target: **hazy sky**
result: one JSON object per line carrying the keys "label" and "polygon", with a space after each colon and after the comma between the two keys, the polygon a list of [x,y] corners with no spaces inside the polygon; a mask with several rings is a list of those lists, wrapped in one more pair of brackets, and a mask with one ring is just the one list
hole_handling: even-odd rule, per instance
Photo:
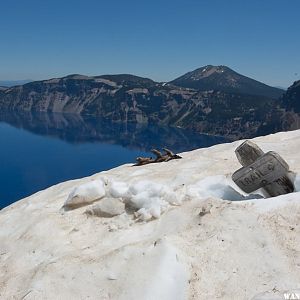
{"label": "hazy sky", "polygon": [[129,73],[151,78],[160,81],[168,81],[186,72],[207,64],[226,65],[240,73],[272,85],[287,86],[300,77],[300,0],[191,0],[30,0],[0,0],[0,80],[33,79],[43,79],[75,73],[94,75],[117,73]]}

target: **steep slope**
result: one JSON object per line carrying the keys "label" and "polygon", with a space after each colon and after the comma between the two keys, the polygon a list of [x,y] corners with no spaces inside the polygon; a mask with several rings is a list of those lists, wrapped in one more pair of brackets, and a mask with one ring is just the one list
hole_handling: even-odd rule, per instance
{"label": "steep slope", "polygon": [[289,87],[287,91],[283,96],[281,100],[281,103],[283,107],[290,111],[294,111],[296,113],[300,113],[300,80],[296,81],[295,81],[293,85]]}
{"label": "steep slope", "polygon": [[285,94],[284,94],[280,100],[280,103],[281,111],[279,115],[281,121],[276,123],[280,123],[280,129],[283,130],[292,130],[299,129],[300,127],[300,80],[299,80],[293,83],[293,85],[289,87]]}
{"label": "steep slope", "polygon": [[300,128],[300,80],[299,80],[289,87],[285,94],[280,98],[276,105],[273,106],[268,113],[265,114],[265,121],[262,125],[257,132],[258,135],[264,134],[266,132],[273,132],[284,131],[295,130]]}
{"label": "steep slope", "polygon": [[228,92],[241,93],[252,95],[258,95],[277,99],[282,95],[284,91],[280,89],[272,87],[255,80],[242,75],[225,66],[217,66],[207,65],[207,66],[199,68],[191,72],[189,72],[170,82],[178,86],[195,89],[203,91],[210,90],[219,90],[224,92]]}
{"label": "steep slope", "polygon": [[208,92],[199,92],[190,99],[192,100],[188,102],[185,107],[185,113],[177,117],[175,124],[186,128],[190,128],[201,132],[205,132],[228,137],[234,139],[239,138],[252,137],[256,136],[258,131],[263,135],[271,133],[276,131],[270,131],[269,128],[261,128],[264,124],[267,115],[276,108],[276,103],[269,98],[260,96],[232,93],[228,93],[217,91],[212,91]]}
{"label": "steep slope", "polygon": [[34,82],[0,91],[0,110],[43,112],[60,112],[99,116],[117,122],[154,123],[164,125],[171,125],[195,129],[200,132],[226,136],[231,138],[248,137],[254,136],[257,130],[262,123],[265,115],[274,105],[274,100],[266,97],[216,91],[199,91],[175,86],[171,84],[161,84],[148,79],[130,75],[108,75],[93,77],[78,75],[71,75],[66,77]]}
{"label": "steep slope", "polygon": [[156,85],[152,80],[131,75],[112,75],[92,77],[76,74],[60,78],[55,78],[48,80],[32,82],[24,85],[10,88],[3,90],[0,96],[0,109],[22,110],[29,111],[44,111],[78,113],[82,113],[91,103],[100,98],[115,98],[118,91],[123,96],[133,88],[144,88]]}
{"label": "steep slope", "polygon": [[[204,91],[177,86],[172,83],[162,84],[149,79],[128,74],[93,76],[74,74],[61,78],[55,78],[48,80],[32,82],[24,85],[4,89],[0,89],[0,110],[42,112],[59,112],[98,116],[116,122],[154,123],[162,125],[169,125],[195,129],[202,133],[225,136],[233,139],[255,137],[257,133],[266,134],[282,130],[281,123],[277,122],[276,126],[266,126],[266,119],[276,120],[269,113],[277,111],[278,102],[270,97],[254,95],[245,93],[246,89],[241,93],[238,88],[232,88],[231,92],[219,90],[215,87],[207,86],[208,91]],[[206,79],[223,72],[219,69],[211,68],[210,71],[206,70]],[[222,84],[221,80],[216,83]]]}

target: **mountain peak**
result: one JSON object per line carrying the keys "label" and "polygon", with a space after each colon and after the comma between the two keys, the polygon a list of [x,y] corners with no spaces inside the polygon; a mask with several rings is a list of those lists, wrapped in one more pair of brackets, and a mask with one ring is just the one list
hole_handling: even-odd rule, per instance
{"label": "mountain peak", "polygon": [[272,98],[278,98],[282,95],[284,91],[280,89],[272,87],[260,82],[242,75],[238,73],[226,66],[222,65],[216,66],[211,65],[207,65],[194,70],[170,82],[174,85],[187,88],[191,88],[202,91],[209,90],[219,90],[225,92],[247,94],[264,96]]}
{"label": "mountain peak", "polygon": [[197,80],[199,79],[208,77],[214,74],[222,74],[222,73],[230,71],[233,72],[231,69],[225,66],[221,65],[220,66],[206,65],[206,66],[199,68],[195,70],[186,74],[186,75],[189,74],[192,80]]}

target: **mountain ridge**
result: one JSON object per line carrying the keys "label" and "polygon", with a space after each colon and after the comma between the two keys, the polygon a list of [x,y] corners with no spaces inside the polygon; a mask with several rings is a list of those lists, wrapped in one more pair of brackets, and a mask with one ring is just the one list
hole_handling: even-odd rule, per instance
{"label": "mountain ridge", "polygon": [[[203,91],[175,85],[171,82],[167,83],[156,82],[150,79],[129,74],[124,74],[89,76],[77,74],[72,74],[64,77],[32,82],[19,86],[4,89],[0,89],[0,110],[21,111],[71,113],[86,115],[94,115],[117,122],[155,123],[161,125],[176,126],[188,129],[193,129],[199,132],[228,137],[232,139],[254,137],[257,133],[266,134],[280,130],[282,122],[278,111],[286,110],[282,105],[281,100],[265,96],[242,93],[237,89],[230,92],[222,91],[215,88]],[[218,69],[219,74],[224,69]],[[212,75],[216,70],[210,70]],[[205,74],[206,79],[210,74]]]}
{"label": "mountain ridge", "polygon": [[0,87],[10,87],[19,85],[23,85],[29,82],[30,82],[34,81],[30,79],[26,79],[22,80],[0,80]]}
{"label": "mountain ridge", "polygon": [[[151,84],[155,85],[159,84],[168,85],[174,85],[178,87],[189,88],[202,91],[214,90],[254,95],[259,95],[274,98],[278,98],[286,91],[278,87],[273,87],[251,78],[240,74],[225,65],[220,65],[216,66],[212,65],[206,65],[184,74],[173,80],[165,82],[159,82],[146,77],[126,73],[114,74],[92,75],[91,76],[80,74],[71,74],[61,77],[56,77],[48,79],[31,81],[31,80],[15,81],[15,85],[0,85],[3,88],[9,88],[36,82],[45,82],[50,80],[71,79],[79,79],[84,80],[101,79],[114,80],[119,83],[124,82]],[[243,87],[244,81],[251,86]],[[230,85],[223,80],[232,81]],[[229,78],[222,79],[222,76],[229,76]],[[204,78],[206,82],[199,82]]]}

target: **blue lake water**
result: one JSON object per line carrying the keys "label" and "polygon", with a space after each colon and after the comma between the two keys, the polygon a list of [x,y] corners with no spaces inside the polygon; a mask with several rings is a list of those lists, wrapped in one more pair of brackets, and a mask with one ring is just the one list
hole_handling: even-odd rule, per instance
{"label": "blue lake water", "polygon": [[125,163],[134,163],[137,156],[151,156],[150,149],[166,147],[178,153],[202,147],[206,147],[227,141],[224,138],[209,136],[177,128],[163,127],[152,125],[126,124],[114,123],[93,117],[84,117],[76,115],[72,115],[37,113],[24,113],[0,112],[0,209],[35,192],[60,182],[91,175],[98,172],[112,168]]}

